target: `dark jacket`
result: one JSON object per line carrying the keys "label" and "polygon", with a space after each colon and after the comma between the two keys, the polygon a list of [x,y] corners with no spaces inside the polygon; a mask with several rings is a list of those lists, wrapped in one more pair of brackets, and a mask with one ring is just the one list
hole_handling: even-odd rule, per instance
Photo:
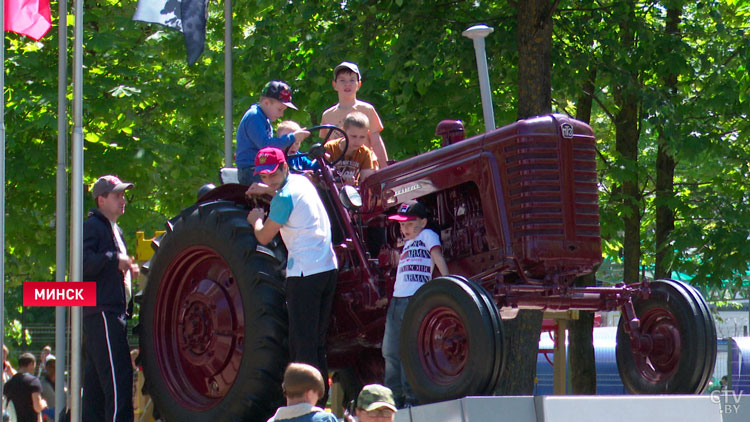
{"label": "dark jacket", "polygon": [[[83,308],[83,317],[99,313],[100,311],[131,314],[132,304],[125,304],[124,274],[118,269],[118,250],[110,221],[98,210],[94,209],[89,212],[89,217],[83,224],[83,281],[96,282],[96,291],[97,305]],[[122,230],[118,227],[120,237],[124,240]]]}

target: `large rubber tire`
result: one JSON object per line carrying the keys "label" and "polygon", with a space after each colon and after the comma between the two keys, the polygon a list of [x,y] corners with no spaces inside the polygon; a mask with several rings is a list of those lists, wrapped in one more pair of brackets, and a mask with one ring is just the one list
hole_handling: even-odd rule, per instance
{"label": "large rubber tire", "polygon": [[140,348],[147,389],[162,417],[168,422],[265,421],[282,401],[281,380],[287,360],[287,317],[284,292],[280,271],[285,262],[283,245],[275,242],[267,247],[258,246],[252,230],[246,221],[247,210],[230,201],[216,201],[190,207],[167,224],[167,233],[158,243],[156,254],[151,260],[148,281],[141,308]]}
{"label": "large rubber tire", "polygon": [[621,317],[618,327],[616,353],[618,368],[623,384],[628,391],[635,394],[690,394],[703,392],[714,369],[717,343],[715,325],[708,306],[702,296],[691,286],[675,280],[656,280],[650,284],[651,294],[647,300],[635,300],[634,308],[641,325],[641,333],[661,338],[660,345],[646,355],[633,350],[629,334],[625,330],[625,320]]}
{"label": "large rubber tire", "polygon": [[485,289],[471,281],[458,277],[441,277],[431,281],[420,288],[410,301],[405,313],[400,336],[402,364],[409,384],[420,403],[427,403],[458,398],[470,395],[486,395],[491,393],[502,370],[505,353],[501,320],[494,304],[488,305],[489,294],[481,292]]}

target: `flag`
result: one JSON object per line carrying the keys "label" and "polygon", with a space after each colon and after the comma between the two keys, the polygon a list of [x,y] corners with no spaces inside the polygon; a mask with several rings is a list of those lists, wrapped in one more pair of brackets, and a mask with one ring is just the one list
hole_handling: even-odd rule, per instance
{"label": "flag", "polygon": [[5,0],[5,18],[4,25],[5,31],[9,31],[28,36],[38,41],[47,33],[51,26],[51,15],[50,11],[49,0]]}
{"label": "flag", "polygon": [[195,63],[204,51],[208,5],[208,0],[139,0],[133,20],[159,24],[181,31],[184,35],[187,54],[188,64],[191,65]]}

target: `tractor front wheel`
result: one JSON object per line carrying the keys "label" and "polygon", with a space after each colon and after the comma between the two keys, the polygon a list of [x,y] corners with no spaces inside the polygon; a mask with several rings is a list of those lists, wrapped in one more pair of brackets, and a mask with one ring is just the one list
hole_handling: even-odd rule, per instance
{"label": "tractor front wheel", "polygon": [[639,345],[634,345],[625,327],[625,317],[620,319],[617,335],[616,355],[618,367],[623,384],[629,392],[637,394],[687,394],[700,393],[705,389],[715,364],[717,343],[715,325],[707,304],[700,294],[689,285],[673,280],[656,280],[650,284],[650,295],[648,299],[640,300],[636,299],[633,304],[637,317],[640,321],[640,332],[646,341]]}
{"label": "tractor front wheel", "polygon": [[422,286],[411,299],[404,315],[400,341],[402,364],[410,386],[420,403],[426,403],[463,397],[467,395],[485,395],[491,393],[502,370],[502,363],[505,355],[501,319],[489,295],[482,287],[467,279],[449,276],[435,279]]}

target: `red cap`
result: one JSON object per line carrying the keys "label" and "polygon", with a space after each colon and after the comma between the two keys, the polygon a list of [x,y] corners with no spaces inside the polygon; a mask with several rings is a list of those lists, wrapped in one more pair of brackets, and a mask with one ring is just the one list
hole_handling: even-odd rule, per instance
{"label": "red cap", "polygon": [[286,162],[286,159],[283,151],[274,147],[265,147],[259,151],[255,158],[255,169],[254,174],[270,174],[276,172],[280,164]]}

